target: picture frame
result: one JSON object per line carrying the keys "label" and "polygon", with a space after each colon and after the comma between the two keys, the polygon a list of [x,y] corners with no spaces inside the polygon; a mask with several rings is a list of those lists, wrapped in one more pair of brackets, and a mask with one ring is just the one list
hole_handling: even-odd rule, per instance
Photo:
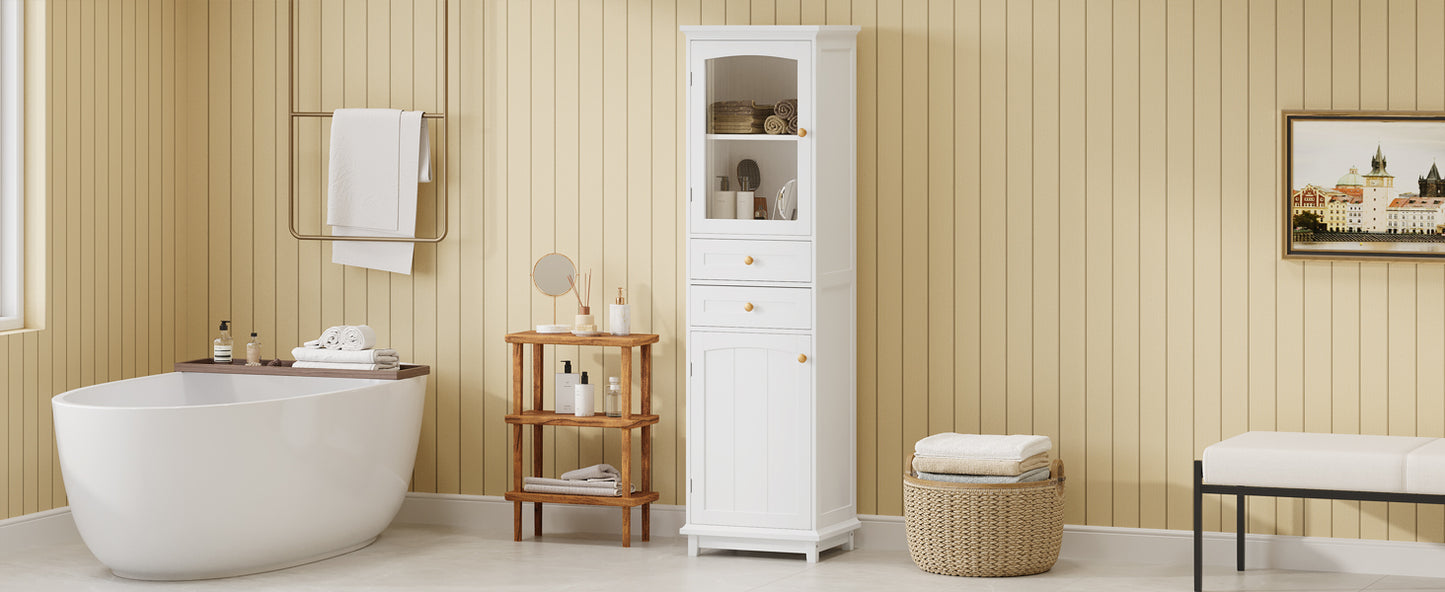
{"label": "picture frame", "polygon": [[1445,164],[1445,112],[1319,111],[1282,111],[1282,238],[1284,259],[1323,260],[1445,262],[1445,174],[1439,171]]}

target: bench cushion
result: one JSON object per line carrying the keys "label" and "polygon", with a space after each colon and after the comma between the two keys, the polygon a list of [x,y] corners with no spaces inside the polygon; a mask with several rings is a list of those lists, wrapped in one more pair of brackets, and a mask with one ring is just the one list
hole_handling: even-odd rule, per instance
{"label": "bench cushion", "polygon": [[[1395,492],[1406,491],[1406,459],[1411,452],[1438,441],[1434,438],[1393,436],[1272,432],[1247,432],[1206,448],[1203,455],[1204,482],[1209,484],[1332,490]],[[1445,468],[1445,448],[1439,448],[1439,457],[1421,455],[1419,463],[1436,463]],[[1445,486],[1445,478],[1437,480],[1440,486]]]}
{"label": "bench cushion", "polygon": [[1445,494],[1445,439],[1437,439],[1412,451],[1407,455],[1406,468],[1405,491],[1409,493],[1434,494]]}

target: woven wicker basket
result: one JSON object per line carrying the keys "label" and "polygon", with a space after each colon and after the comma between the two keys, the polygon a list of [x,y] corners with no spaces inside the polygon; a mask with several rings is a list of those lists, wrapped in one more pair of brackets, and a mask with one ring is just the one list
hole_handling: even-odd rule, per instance
{"label": "woven wicker basket", "polygon": [[904,475],[904,511],[908,544],[912,559],[923,570],[937,574],[982,577],[999,577],[1037,574],[1051,569],[1058,557],[1062,540],[1064,507],[1064,474],[1062,461],[1056,459],[1051,466],[1051,478],[1040,482],[1013,484],[959,484],[918,479],[911,472]]}

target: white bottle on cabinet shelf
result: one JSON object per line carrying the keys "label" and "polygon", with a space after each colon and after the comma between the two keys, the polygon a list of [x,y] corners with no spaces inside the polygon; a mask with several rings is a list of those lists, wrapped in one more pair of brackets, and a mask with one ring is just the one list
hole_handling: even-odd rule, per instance
{"label": "white bottle on cabinet shelf", "polygon": [[[856,346],[856,169],[856,38],[859,28],[851,26],[683,26],[688,42],[686,161],[689,193],[709,198],[688,201],[687,346],[687,522],[681,533],[689,537],[690,554],[709,548],[801,553],[814,562],[821,551],[835,547],[852,548],[853,533],[860,525],[856,516],[855,376]],[[748,100],[769,104],[797,98],[797,136],[706,134],[709,106],[715,102]],[[744,158],[757,162],[762,182],[745,186],[772,200],[790,180],[797,179],[787,204],[795,205],[796,215],[757,220],[749,198],[748,216],[718,214],[711,182]],[[743,460],[768,457],[767,464]],[[740,462],[715,462],[727,456]]]}

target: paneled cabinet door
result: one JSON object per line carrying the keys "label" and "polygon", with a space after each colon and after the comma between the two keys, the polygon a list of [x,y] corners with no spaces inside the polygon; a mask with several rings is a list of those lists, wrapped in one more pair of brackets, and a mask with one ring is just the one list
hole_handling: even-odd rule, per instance
{"label": "paneled cabinet door", "polygon": [[689,343],[692,372],[689,391],[689,461],[691,484],[688,522],[707,525],[811,529],[811,462],[812,457],[811,402],[812,382],[809,335],[692,332]]}

